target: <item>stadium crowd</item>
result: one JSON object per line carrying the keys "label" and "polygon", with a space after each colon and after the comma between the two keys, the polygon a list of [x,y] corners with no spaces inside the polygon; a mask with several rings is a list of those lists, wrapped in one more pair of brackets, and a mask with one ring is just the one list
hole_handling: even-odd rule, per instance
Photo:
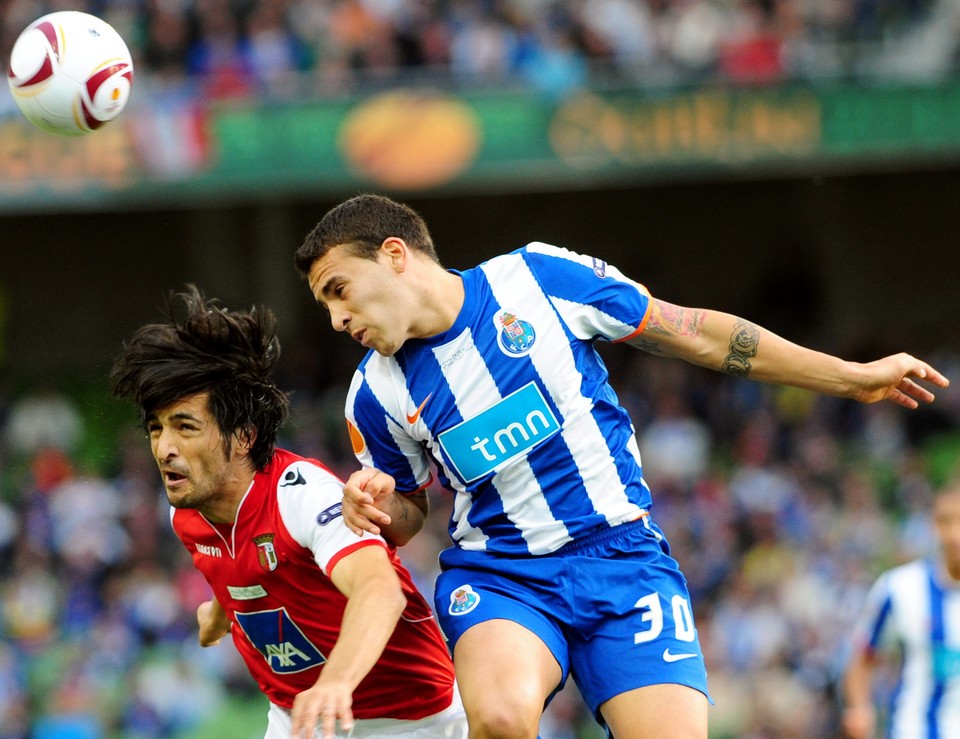
{"label": "stadium crowd", "polygon": [[[926,551],[932,540],[927,513],[931,487],[960,470],[960,392],[944,391],[933,409],[909,413],[890,405],[866,406],[738,381],[633,352],[606,353],[622,401],[634,419],[655,504],[653,512],[690,581],[714,699],[710,731],[716,738],[763,739],[838,735],[836,691],[851,626],[870,584],[882,569]],[[638,84],[710,79],[749,82],[874,70],[930,72],[953,65],[958,36],[950,0],[193,0],[91,0],[85,2],[1,0],[0,49],[6,58],[19,31],[45,11],[85,8],[113,23],[132,47],[139,83],[217,98],[348,94],[361,87],[419,79],[468,89],[525,84],[552,94],[613,80]],[[185,737],[209,721],[223,721],[233,695],[267,708],[231,646],[203,650],[197,645],[195,611],[209,590],[172,534],[159,475],[132,417],[116,431],[116,445],[98,462],[78,453],[86,437],[101,430],[92,410],[65,393],[34,388],[15,393],[0,386],[0,739],[80,739]],[[285,445],[316,456],[344,477],[356,467],[342,423],[343,387],[297,390]],[[431,594],[437,553],[446,543],[447,495],[433,489],[430,525],[401,554],[423,590]],[[595,730],[573,689],[561,692],[543,719],[543,739],[593,738]],[[925,357],[952,379],[960,378],[960,355]]]}
{"label": "stadium crowd", "polygon": [[[625,406],[632,412],[656,506],[653,511],[689,579],[716,706],[711,709],[711,736],[747,739],[838,736],[837,684],[847,653],[850,629],[873,577],[884,568],[926,551],[931,542],[927,507],[932,486],[960,470],[960,397],[945,390],[933,409],[910,412],[888,405],[866,406],[727,378],[681,364],[667,368],[639,352],[604,352]],[[158,473],[133,417],[121,422],[114,451],[97,466],[78,452],[94,414],[67,394],[36,389],[0,398],[0,739],[79,739],[187,737],[210,721],[220,725],[238,697],[265,713],[266,706],[230,645],[204,650],[197,646],[195,609],[209,592],[173,535]],[[356,468],[341,421],[343,386],[296,391],[286,442],[330,464],[343,477]],[[448,495],[433,489],[429,527],[400,552],[423,590],[432,594],[437,552],[445,545]],[[568,687],[551,706],[541,727],[544,739],[598,736],[574,689]],[[949,376],[960,377],[960,354],[930,357]]]}
{"label": "stadium crowd", "polygon": [[357,87],[420,80],[453,86],[522,85],[556,94],[609,80],[650,85],[702,79],[758,83],[792,77],[856,74],[871,71],[930,73],[952,67],[956,50],[956,9],[952,0],[327,0],[93,0],[83,2],[6,0],[0,49],[6,59],[19,31],[44,12],[62,9],[87,10],[109,21],[129,43],[140,85],[187,87],[209,99],[263,96],[335,95],[354,91]]}

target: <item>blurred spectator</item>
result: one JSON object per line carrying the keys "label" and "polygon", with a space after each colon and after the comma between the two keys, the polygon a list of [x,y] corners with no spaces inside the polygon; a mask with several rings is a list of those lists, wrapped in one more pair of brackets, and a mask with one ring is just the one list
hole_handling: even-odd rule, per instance
{"label": "blurred spectator", "polygon": [[83,421],[75,403],[65,395],[51,389],[37,389],[12,403],[8,413],[4,434],[4,442],[16,454],[29,454],[48,448],[68,452],[74,451],[83,431]]}
{"label": "blurred spectator", "polygon": [[233,12],[228,0],[205,0],[195,5],[196,34],[187,50],[186,63],[187,73],[199,81],[204,98],[216,100],[245,97],[253,94],[255,88],[255,72],[248,42],[241,32],[239,17]]}

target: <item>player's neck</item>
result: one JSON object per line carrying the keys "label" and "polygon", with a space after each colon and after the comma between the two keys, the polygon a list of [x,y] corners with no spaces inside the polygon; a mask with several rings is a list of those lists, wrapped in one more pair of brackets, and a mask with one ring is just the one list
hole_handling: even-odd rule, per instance
{"label": "player's neck", "polygon": [[244,498],[251,488],[254,476],[252,472],[224,480],[220,494],[205,503],[199,509],[206,519],[214,523],[232,524],[236,522],[238,510]]}
{"label": "player's neck", "polygon": [[422,310],[411,325],[411,334],[416,338],[428,338],[443,333],[453,326],[462,308],[465,296],[462,277],[439,267],[424,272],[419,281],[418,290],[418,297]]}
{"label": "player's neck", "polygon": [[941,572],[946,582],[946,584],[952,587],[960,587],[960,562],[952,562],[944,558],[941,565]]}

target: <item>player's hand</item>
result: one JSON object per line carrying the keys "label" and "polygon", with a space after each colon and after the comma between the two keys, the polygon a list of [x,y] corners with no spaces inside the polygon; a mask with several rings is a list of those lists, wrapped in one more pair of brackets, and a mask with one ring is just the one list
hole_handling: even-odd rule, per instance
{"label": "player's hand", "polygon": [[346,683],[334,682],[324,683],[322,679],[312,687],[298,694],[295,698],[291,713],[292,724],[291,728],[294,739],[313,739],[315,730],[321,727],[323,739],[333,739],[336,735],[336,725],[338,720],[342,729],[348,733],[352,728],[354,721],[352,710],[352,691]]}
{"label": "player's hand", "polygon": [[199,644],[203,647],[217,646],[224,636],[231,630],[231,622],[217,600],[213,599],[208,601],[201,603],[197,610],[197,619],[199,627]]}
{"label": "player's hand", "polygon": [[343,501],[342,512],[344,521],[350,530],[360,537],[365,531],[378,536],[381,532],[379,527],[391,524],[391,518],[384,511],[395,491],[395,481],[391,476],[373,468],[365,468],[352,473],[343,487]]}
{"label": "player's hand", "polygon": [[888,400],[908,408],[917,408],[920,402],[929,403],[934,400],[934,393],[916,382],[919,380],[939,388],[947,388],[950,382],[945,376],[925,362],[904,353],[899,353],[862,365],[865,373],[861,383],[853,397],[860,402],[870,403]]}
{"label": "player's hand", "polygon": [[845,709],[842,716],[842,720],[844,735],[850,739],[868,739],[873,736],[875,725],[875,712],[872,706],[850,706]]}

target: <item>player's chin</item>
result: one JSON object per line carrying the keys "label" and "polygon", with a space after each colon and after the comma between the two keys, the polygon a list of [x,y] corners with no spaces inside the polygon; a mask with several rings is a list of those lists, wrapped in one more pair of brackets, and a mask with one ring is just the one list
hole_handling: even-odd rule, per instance
{"label": "player's chin", "polygon": [[168,487],[166,491],[168,503],[174,508],[185,509],[196,507],[197,503],[194,496],[190,495],[186,490],[172,490]]}
{"label": "player's chin", "polygon": [[396,343],[391,343],[387,341],[375,341],[377,342],[371,342],[370,347],[379,354],[385,357],[392,357],[400,348],[402,344]]}

